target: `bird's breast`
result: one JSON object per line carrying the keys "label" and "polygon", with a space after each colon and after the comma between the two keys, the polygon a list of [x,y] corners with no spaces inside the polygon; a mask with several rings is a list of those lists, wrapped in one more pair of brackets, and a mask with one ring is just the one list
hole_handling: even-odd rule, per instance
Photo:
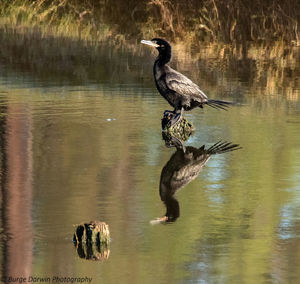
{"label": "bird's breast", "polygon": [[167,88],[165,77],[166,74],[163,67],[158,66],[158,64],[155,64],[154,67],[153,72],[154,70],[154,77],[157,88],[162,95],[166,94]]}
{"label": "bird's breast", "polygon": [[160,94],[168,101],[171,106],[175,107],[179,103],[177,102],[178,98],[175,96],[174,95],[174,91],[170,90],[168,87],[166,80],[166,72],[168,67],[164,65],[165,66],[159,66],[159,64],[155,63],[153,69],[156,86]]}
{"label": "bird's breast", "polygon": [[165,71],[164,68],[161,67],[157,64],[155,64],[153,69],[154,73],[154,77],[156,81],[157,81],[161,80],[164,75],[165,75]]}

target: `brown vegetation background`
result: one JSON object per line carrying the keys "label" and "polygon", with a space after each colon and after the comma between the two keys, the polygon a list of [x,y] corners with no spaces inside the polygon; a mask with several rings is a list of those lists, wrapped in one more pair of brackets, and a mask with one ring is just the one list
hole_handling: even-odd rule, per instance
{"label": "brown vegetation background", "polygon": [[[173,65],[180,64],[177,68],[194,79],[204,76],[214,87],[217,82],[223,82],[234,73],[238,80],[254,86],[256,91],[260,85],[262,95],[279,89],[291,100],[298,100],[299,80],[293,79],[299,77],[300,71],[299,33],[300,1],[296,0],[283,1],[279,0],[250,1],[234,0],[191,0],[187,1],[151,0],[128,1],[114,0],[56,0],[52,1],[48,0],[3,0],[0,4],[0,62],[5,64],[4,70],[34,74],[37,80],[49,79],[64,82],[95,82],[115,80],[114,74],[119,74],[118,82],[127,82],[143,79],[143,71],[153,61],[145,61],[145,48],[138,43],[142,38],[149,39],[159,36],[168,39],[172,44],[174,52]],[[199,66],[191,73],[184,67],[185,63]],[[119,60],[127,60],[127,65],[121,65]],[[127,66],[125,70],[120,70],[122,66]],[[149,78],[149,86],[153,83]],[[221,90],[225,89],[222,83]]]}
{"label": "brown vegetation background", "polygon": [[[64,26],[73,24],[73,30],[77,30],[80,35],[87,36],[87,26],[90,36],[102,35],[105,29],[109,34],[130,36],[134,38],[145,37],[155,34],[166,37],[174,41],[179,39],[183,39],[194,42],[201,40],[210,41],[236,42],[247,41],[274,41],[282,40],[294,44],[299,44],[300,1],[294,0],[265,0],[261,1],[257,0],[250,1],[240,0],[190,0],[186,1],[178,0],[133,0],[129,1],[113,0],[56,0],[52,1],[48,0],[25,1],[15,0],[3,0],[0,5],[1,18],[10,18],[10,21],[19,24]],[[70,25],[67,30],[71,29]]]}

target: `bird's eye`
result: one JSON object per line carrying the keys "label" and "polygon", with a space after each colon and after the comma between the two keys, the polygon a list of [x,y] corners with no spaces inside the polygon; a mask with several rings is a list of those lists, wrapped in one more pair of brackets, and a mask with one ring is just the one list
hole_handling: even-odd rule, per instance
{"label": "bird's eye", "polygon": [[165,45],[161,45],[161,48],[165,48]]}

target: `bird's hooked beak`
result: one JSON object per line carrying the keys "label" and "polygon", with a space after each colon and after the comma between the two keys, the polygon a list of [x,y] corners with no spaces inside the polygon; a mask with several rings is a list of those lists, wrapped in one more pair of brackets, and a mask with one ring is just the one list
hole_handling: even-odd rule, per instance
{"label": "bird's hooked beak", "polygon": [[141,40],[141,43],[144,44],[151,46],[156,48],[160,46],[156,43],[150,40]]}

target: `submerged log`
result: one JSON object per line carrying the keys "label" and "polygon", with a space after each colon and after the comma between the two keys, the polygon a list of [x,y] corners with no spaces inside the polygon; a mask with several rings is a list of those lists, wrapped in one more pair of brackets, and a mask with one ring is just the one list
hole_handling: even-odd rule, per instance
{"label": "submerged log", "polygon": [[181,141],[185,141],[194,133],[195,129],[192,123],[187,120],[186,118],[182,116],[179,121],[175,124],[171,126],[171,120],[173,116],[169,113],[165,112],[163,117],[162,120],[162,131],[163,131],[165,135],[175,137]]}

